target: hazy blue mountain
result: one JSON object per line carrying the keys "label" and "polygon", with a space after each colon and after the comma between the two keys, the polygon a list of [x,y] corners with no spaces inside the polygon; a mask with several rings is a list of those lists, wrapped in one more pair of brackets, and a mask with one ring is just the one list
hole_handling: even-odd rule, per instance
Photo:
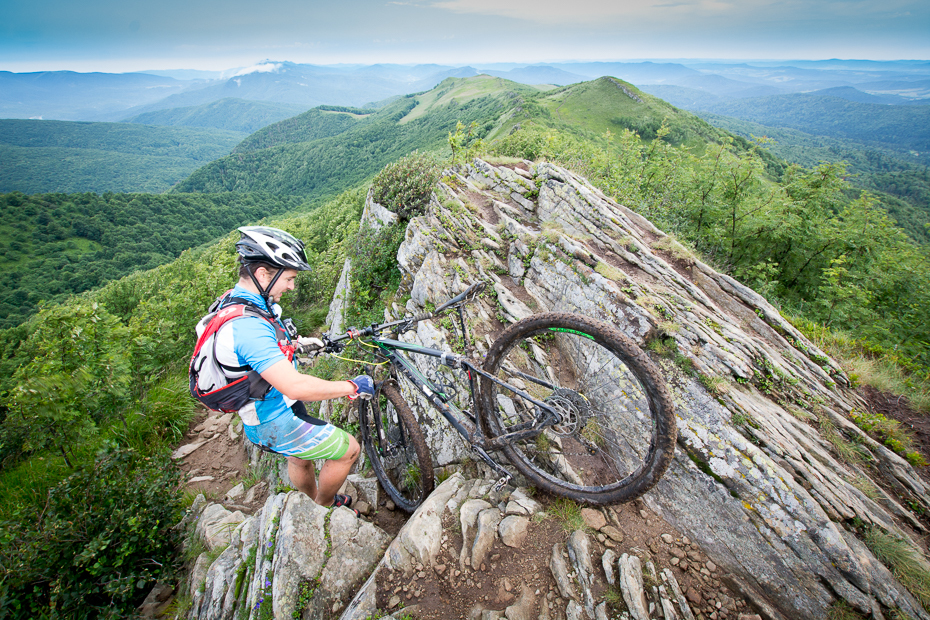
{"label": "hazy blue mountain", "polygon": [[638,87],[643,91],[660,98],[677,107],[689,110],[704,110],[726,101],[727,99],[700,89],[680,86],[659,84],[645,84]]}
{"label": "hazy blue mountain", "polygon": [[163,192],[205,164],[228,154],[246,134],[215,129],[176,127],[158,127],[120,123],[98,123],[7,119],[0,122],[0,192],[20,191],[29,194],[48,192]]}
{"label": "hazy blue mountain", "polygon": [[876,95],[864,92],[856,88],[847,86],[820,90],[809,93],[811,95],[829,96],[856,102],[863,103],[884,104],[889,105],[908,104],[912,101],[898,95]]}
{"label": "hazy blue mountain", "polygon": [[613,62],[587,62],[583,63],[554,63],[550,66],[572,73],[591,78],[606,76],[616,77],[634,84],[640,83],[675,83],[688,77],[699,75],[698,71],[676,63],[639,62],[635,63]]}
{"label": "hazy blue mountain", "polygon": [[79,73],[68,71],[58,71],[27,73],[13,73],[2,71],[0,75],[0,118],[50,118],[62,120],[98,120],[102,117],[133,107],[156,101],[189,88],[193,82],[140,73],[115,74],[103,73]]}
{"label": "hazy blue mountain", "polygon": [[172,95],[160,101],[127,111],[127,115],[136,115],[161,109],[197,106],[227,98],[243,99],[301,106],[306,109],[326,104],[333,105],[359,106],[391,97],[430,89],[447,77],[464,77],[476,74],[475,69],[432,65],[403,66],[399,65],[375,65],[349,69],[270,61],[242,71],[250,72],[210,82],[202,88]]}
{"label": "hazy blue mountain", "polygon": [[207,127],[239,132],[250,133],[268,125],[299,114],[305,111],[304,106],[293,104],[279,104],[231,98],[227,98],[197,106],[169,109],[143,113],[124,120],[129,123],[165,126]]}
{"label": "hazy blue mountain", "polygon": [[515,68],[507,71],[491,70],[484,70],[480,72],[524,84],[552,84],[561,86],[585,81],[588,77],[575,73],[571,73],[555,67],[544,65],[535,65],[521,68]]}
{"label": "hazy blue mountain", "polygon": [[139,72],[146,74],[167,77],[179,80],[203,80],[201,81],[220,79],[229,72],[219,71],[196,70],[190,69],[178,69],[176,70],[146,70]]}

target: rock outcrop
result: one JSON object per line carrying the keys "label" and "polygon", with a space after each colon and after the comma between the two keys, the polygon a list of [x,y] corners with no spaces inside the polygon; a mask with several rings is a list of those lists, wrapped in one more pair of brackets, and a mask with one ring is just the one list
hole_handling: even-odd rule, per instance
{"label": "rock outcrop", "polygon": [[[928,489],[908,463],[869,437],[850,421],[850,415],[864,407],[840,367],[792,326],[760,295],[698,260],[644,218],[610,200],[583,179],[562,168],[547,163],[496,166],[479,160],[445,173],[425,214],[410,221],[398,257],[410,301],[386,310],[386,318],[397,318],[449,298],[479,279],[493,282],[493,294],[465,308],[477,355],[485,354],[500,326],[540,311],[576,312],[610,322],[642,346],[658,339],[678,362],[659,358],[677,406],[679,440],[674,462],[660,483],[642,498],[638,511],[670,525],[676,531],[648,541],[653,557],[659,549],[671,559],[661,566],[624,536],[618,514],[610,509],[585,514],[588,532],[578,531],[548,550],[536,569],[552,574],[552,589],[541,589],[527,576],[487,595],[487,606],[456,611],[478,618],[606,618],[604,589],[618,587],[630,618],[714,618],[751,612],[733,601],[737,595],[766,619],[821,619],[839,599],[873,618],[897,609],[912,618],[930,619],[922,607],[856,536],[852,523],[912,538],[926,532],[914,511],[930,509]],[[277,612],[290,614],[308,586],[316,593],[309,604],[332,615],[341,601],[351,601],[342,618],[359,619],[400,609],[413,616],[427,588],[425,575],[465,588],[483,584],[481,567],[502,564],[500,549],[523,549],[532,542],[538,505],[523,488],[494,497],[487,482],[454,474],[435,490],[388,547],[387,536],[339,509],[330,513],[293,494],[272,496],[261,513],[238,524],[229,546],[210,568],[193,617],[225,618],[240,605],[255,606],[264,592]],[[455,469],[469,460],[467,448],[416,394],[404,393],[424,428],[437,468]],[[336,576],[334,558],[322,563],[308,558],[337,534],[349,549],[363,539],[374,553],[345,563],[347,573]],[[709,576],[725,575],[731,593],[717,595],[710,607],[700,593],[682,588],[674,575],[689,567]],[[401,338],[427,346],[452,349],[452,325],[426,320]],[[863,457],[857,463],[842,459],[830,439],[836,436],[855,443]],[[263,550],[270,540],[276,551],[239,577],[251,549]],[[437,368],[417,358],[422,373],[435,374]],[[346,588],[365,582],[354,597]],[[369,203],[369,214],[382,211]]]}
{"label": "rock outcrop", "polygon": [[[864,407],[840,367],[792,326],[760,295],[691,256],[683,247],[639,215],[610,200],[577,175],[551,164],[523,164],[511,169],[477,160],[445,177],[425,215],[412,219],[397,257],[411,288],[408,308],[393,308],[393,316],[442,301],[478,279],[493,281],[497,304],[484,302],[468,307],[478,352],[485,352],[498,319],[509,323],[536,311],[574,311],[613,323],[642,346],[655,337],[673,338],[677,357],[694,370],[688,374],[670,362],[662,363],[676,402],[681,437],[674,464],[658,486],[644,497],[647,505],[690,538],[739,583],[740,590],[771,618],[823,618],[830,603],[842,598],[864,614],[879,605],[901,609],[915,618],[929,616],[844,524],[855,520],[903,535],[924,530],[906,504],[930,508],[928,489],[907,462],[869,437],[849,420],[850,414]],[[437,467],[464,458],[464,448],[431,409],[412,394],[406,394],[427,430]],[[819,430],[831,427],[866,450],[873,469],[842,460]],[[405,337],[427,346],[449,349],[453,335],[440,325],[425,321]],[[876,500],[859,489],[873,470],[885,474]],[[422,372],[436,372],[424,361]]]}

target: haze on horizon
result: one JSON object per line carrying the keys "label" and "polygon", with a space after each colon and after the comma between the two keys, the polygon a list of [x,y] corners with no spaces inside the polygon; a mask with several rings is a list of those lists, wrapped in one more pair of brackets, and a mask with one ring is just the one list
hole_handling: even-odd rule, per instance
{"label": "haze on horizon", "polygon": [[720,59],[856,59],[889,60],[930,58],[930,3],[925,0],[723,0],[577,0],[572,3],[553,0],[361,0],[351,4],[313,0],[268,0],[260,4],[242,0],[160,1],[94,0],[88,4],[65,0],[0,0],[0,70],[19,72],[55,70],[120,72],[159,69],[222,70],[270,59],[316,64],[433,63],[454,65],[599,60],[707,58]]}

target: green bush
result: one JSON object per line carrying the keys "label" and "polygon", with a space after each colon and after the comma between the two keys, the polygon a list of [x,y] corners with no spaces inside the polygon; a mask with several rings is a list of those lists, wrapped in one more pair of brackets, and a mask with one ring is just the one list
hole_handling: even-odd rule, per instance
{"label": "green bush", "polygon": [[0,616],[12,618],[125,618],[142,600],[156,580],[169,576],[178,534],[171,528],[180,519],[180,472],[169,457],[144,457],[132,450],[113,449],[101,453],[93,465],[77,471],[52,490],[45,509],[30,509],[19,512],[15,521],[4,523],[0,533]]}
{"label": "green bush", "polygon": [[406,221],[415,216],[423,213],[432,193],[434,186],[439,178],[440,168],[436,162],[426,155],[415,152],[410,155],[386,166],[375,178],[372,184],[373,199],[390,210],[398,214],[401,219]]}
{"label": "green bush", "polygon": [[346,318],[349,323],[361,326],[382,321],[384,308],[400,283],[401,274],[396,259],[398,249],[404,238],[406,226],[399,222],[379,230],[365,225],[358,232],[353,257],[349,299],[347,305]]}

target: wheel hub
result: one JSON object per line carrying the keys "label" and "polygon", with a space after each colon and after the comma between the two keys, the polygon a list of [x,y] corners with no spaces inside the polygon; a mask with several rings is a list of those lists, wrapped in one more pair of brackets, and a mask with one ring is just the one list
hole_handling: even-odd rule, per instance
{"label": "wheel hub", "polygon": [[559,412],[561,418],[560,422],[550,427],[551,431],[560,436],[566,436],[576,434],[583,428],[590,413],[590,407],[586,399],[576,391],[566,388],[558,388],[546,398],[545,402]]}

